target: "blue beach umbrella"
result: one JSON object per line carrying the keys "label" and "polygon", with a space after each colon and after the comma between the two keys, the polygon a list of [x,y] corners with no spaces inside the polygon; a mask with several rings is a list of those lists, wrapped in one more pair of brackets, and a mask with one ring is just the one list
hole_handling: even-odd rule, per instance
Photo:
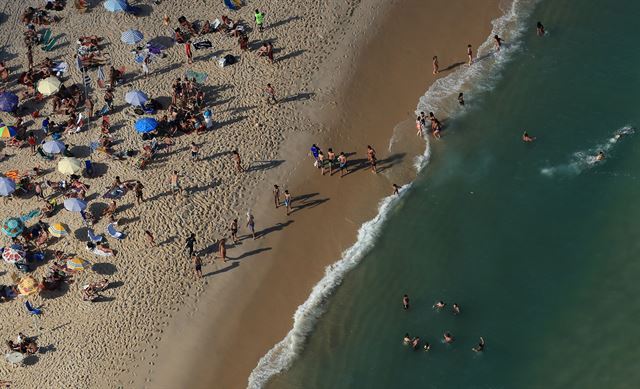
{"label": "blue beach umbrella", "polygon": [[142,106],[147,100],[148,102],[148,97],[144,92],[137,90],[136,90],[128,92],[125,96],[125,101],[130,104],[136,106]]}
{"label": "blue beach umbrella", "polygon": [[87,205],[85,201],[75,198],[71,198],[64,200],[64,208],[72,212],[80,212],[86,209]]}
{"label": "blue beach umbrella", "polygon": [[14,181],[6,177],[0,177],[0,195],[3,196],[7,196],[14,192],[16,188],[16,185]]}
{"label": "blue beach umbrella", "polygon": [[9,92],[2,92],[0,95],[0,111],[7,112],[13,112],[17,108],[18,104],[18,96],[13,93]]}
{"label": "blue beach umbrella", "polygon": [[24,229],[24,225],[22,221],[18,218],[8,218],[3,221],[1,231],[6,235],[13,238],[21,234]]}
{"label": "blue beach umbrella", "polygon": [[121,36],[121,41],[127,44],[132,45],[137,43],[143,40],[144,36],[141,32],[136,30],[130,29],[131,30],[124,31]]}
{"label": "blue beach umbrella", "polygon": [[106,0],[103,5],[105,9],[106,9],[110,12],[127,12],[130,8],[130,7],[126,0]]}
{"label": "blue beach umbrella", "polygon": [[63,142],[57,141],[51,141],[44,143],[42,146],[43,151],[50,154],[57,154],[61,153],[65,151],[66,147]]}
{"label": "blue beach umbrella", "polygon": [[158,123],[155,119],[147,117],[139,119],[138,119],[135,124],[135,128],[138,133],[148,133],[156,129],[158,125]]}

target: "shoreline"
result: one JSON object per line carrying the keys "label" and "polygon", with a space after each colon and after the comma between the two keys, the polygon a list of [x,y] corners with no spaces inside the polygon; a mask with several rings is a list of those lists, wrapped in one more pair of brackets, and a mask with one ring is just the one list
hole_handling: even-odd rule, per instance
{"label": "shoreline", "polygon": [[[389,193],[392,182],[402,183],[411,181],[413,174],[411,159],[403,156],[400,164],[380,173],[385,176],[373,182],[366,171],[344,177],[345,185],[336,177],[322,177],[310,166],[312,161],[307,158],[297,163],[289,188],[295,188],[294,195],[315,193],[315,205],[287,220],[286,232],[262,239],[254,248],[265,252],[255,257],[252,267],[263,261],[253,274],[244,274],[244,283],[230,281],[229,290],[207,290],[204,301],[215,292],[216,298],[234,302],[220,303],[208,313],[199,312],[191,323],[205,323],[189,329],[197,340],[187,337],[188,349],[196,355],[187,358],[185,370],[182,365],[171,367],[172,374],[183,369],[182,377],[191,377],[185,383],[198,387],[246,387],[246,377],[266,351],[283,338],[291,326],[289,317],[308,295],[308,290],[321,278],[326,266],[334,262],[354,242],[359,226],[377,213],[375,204]],[[388,31],[395,25],[389,22],[401,17],[405,18],[438,6],[412,1],[409,6],[395,4],[390,12],[383,16],[382,27],[371,35],[370,42],[357,50],[366,52],[374,45],[378,49],[365,55],[357,55],[356,73],[342,90],[336,87],[327,87],[335,93],[326,101],[319,101],[320,109],[305,106],[310,117],[319,121],[321,128],[330,128],[317,134],[325,151],[331,143],[351,147],[359,160],[364,157],[363,147],[369,142],[374,144],[381,160],[388,158],[394,154],[386,149],[392,135],[399,130],[403,136],[395,148],[407,147],[410,155],[419,155],[424,149],[423,142],[416,142],[412,108],[434,79],[431,73],[431,52],[437,52],[441,62],[463,58],[467,40],[477,46],[485,40],[490,28],[489,22],[499,14],[498,1],[483,4],[479,13],[470,3],[438,12],[441,25],[430,25],[430,31],[441,31],[449,44],[428,44],[408,53],[387,36],[398,36],[403,31]],[[384,85],[382,92],[386,100],[373,98],[381,93],[375,85],[360,89],[353,87],[376,79],[379,74],[395,74],[395,89]],[[468,36],[447,35],[449,25],[460,21],[460,12],[467,12],[481,19],[466,24]],[[289,141],[283,148],[285,154],[303,158],[308,146],[305,142],[310,135]],[[270,216],[269,207],[256,213],[256,217]],[[313,249],[311,253],[296,242],[306,242]],[[359,196],[354,187],[367,193],[366,199]],[[212,299],[200,304],[206,307],[215,303]],[[369,128],[378,128],[376,133],[366,133]],[[461,46],[458,51],[452,47],[455,42]],[[387,113],[382,121],[379,115],[380,111]],[[319,201],[338,197],[339,201]],[[287,175],[277,172],[281,181]],[[304,261],[285,260],[304,257]],[[419,31],[420,25],[409,24]],[[164,346],[175,351],[175,343],[171,346]],[[354,129],[345,134],[343,128]],[[263,197],[270,199],[267,191]],[[327,188],[329,183],[337,186]]]}

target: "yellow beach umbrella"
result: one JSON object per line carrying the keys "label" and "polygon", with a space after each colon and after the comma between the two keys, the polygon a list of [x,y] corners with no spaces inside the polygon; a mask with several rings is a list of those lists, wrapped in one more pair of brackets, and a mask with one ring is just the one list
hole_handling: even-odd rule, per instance
{"label": "yellow beach umbrella", "polygon": [[48,230],[51,235],[55,237],[62,237],[68,234],[68,232],[67,228],[64,224],[60,223],[56,223],[49,226]]}
{"label": "yellow beach umbrella", "polygon": [[66,261],[66,268],[72,271],[81,271],[90,267],[91,263],[83,259],[79,258],[71,258]]}
{"label": "yellow beach umbrella", "polygon": [[20,280],[17,285],[18,290],[21,296],[29,296],[39,292],[39,286],[37,282],[34,278],[30,276],[26,276],[21,279]]}
{"label": "yellow beach umbrella", "polygon": [[58,171],[64,174],[70,175],[75,174],[81,172],[82,168],[81,162],[77,159],[72,157],[65,157],[59,161],[58,166]]}
{"label": "yellow beach umbrella", "polygon": [[38,92],[45,96],[49,96],[58,92],[61,86],[61,82],[57,77],[51,76],[44,79],[40,80],[37,86]]}

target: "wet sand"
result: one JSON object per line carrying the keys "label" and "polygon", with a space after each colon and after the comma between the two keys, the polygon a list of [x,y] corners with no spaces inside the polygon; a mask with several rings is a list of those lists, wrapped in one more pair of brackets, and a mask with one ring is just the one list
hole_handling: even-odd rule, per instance
{"label": "wet sand", "polygon": [[[408,0],[377,8],[374,1],[366,1],[356,7],[350,19],[354,25],[330,57],[322,63],[313,84],[314,104],[301,106],[309,123],[319,130],[290,138],[281,150],[280,159],[287,161],[271,172],[259,190],[260,206],[254,209],[259,230],[266,228],[265,235],[254,242],[243,241],[241,248],[229,248],[229,256],[238,260],[220,269],[192,309],[182,309],[164,333],[155,374],[146,375],[150,387],[242,388],[247,386],[247,378],[261,357],[289,331],[292,325],[292,315],[324,273],[325,267],[338,259],[343,251],[354,243],[358,227],[376,214],[378,200],[391,193],[391,183],[404,184],[414,177],[413,158],[424,151],[425,143],[415,135],[413,112],[418,100],[435,78],[431,73],[431,57],[438,54],[441,70],[465,61],[467,43],[477,47],[490,33],[490,21],[499,15],[498,1],[459,1],[454,4],[421,0]],[[307,154],[311,143],[347,153],[353,170],[347,177],[321,175]],[[273,210],[271,193],[272,183],[278,183],[282,189],[289,189],[294,198],[294,212],[287,218],[283,209]],[[377,150],[379,174],[372,174],[366,165],[366,144],[370,144]],[[373,27],[364,28],[365,21],[374,21]],[[393,135],[396,141],[391,149],[388,144]],[[445,69],[438,76],[449,74]]]}

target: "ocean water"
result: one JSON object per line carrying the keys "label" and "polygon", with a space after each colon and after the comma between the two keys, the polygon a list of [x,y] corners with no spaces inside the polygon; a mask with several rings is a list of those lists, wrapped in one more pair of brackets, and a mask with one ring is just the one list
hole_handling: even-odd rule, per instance
{"label": "ocean water", "polygon": [[[640,124],[640,71],[637,66],[640,56],[634,41],[640,3],[627,0],[520,1],[494,26],[508,45],[499,55],[492,54],[488,42],[472,70],[462,69],[435,85],[417,105],[448,118],[442,141],[431,141],[417,180],[398,198],[384,200],[379,217],[361,228],[358,243],[333,267],[296,314],[296,328],[260,362],[250,380],[250,386],[274,388],[635,388],[640,387],[639,351],[640,277],[640,204],[636,202],[640,195],[640,133],[635,133]],[[406,332],[432,344],[430,352],[414,351],[401,343]],[[459,89],[464,91],[468,105],[461,112],[454,101]],[[544,38],[535,36],[535,21],[542,20],[548,32]],[[484,353],[470,351],[482,335],[487,342]],[[538,139],[527,145],[519,139],[524,129]],[[411,310],[403,311],[400,298],[406,293],[411,297]],[[440,313],[431,307],[437,299],[450,304]],[[445,330],[455,335],[453,345],[440,341]],[[461,315],[454,316],[448,308],[455,302],[461,305]],[[598,151],[604,151],[607,159],[598,163],[592,159]]]}

